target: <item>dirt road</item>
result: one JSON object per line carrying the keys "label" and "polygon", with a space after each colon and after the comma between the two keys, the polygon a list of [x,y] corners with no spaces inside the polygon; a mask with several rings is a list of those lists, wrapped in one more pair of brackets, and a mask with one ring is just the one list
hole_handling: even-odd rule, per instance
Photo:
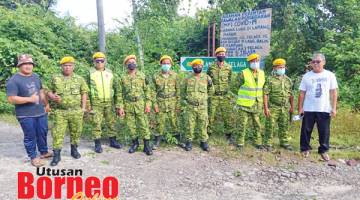
{"label": "dirt road", "polygon": [[[229,159],[218,156],[219,149],[213,147],[211,153],[205,153],[196,148],[191,152],[186,152],[177,147],[168,147],[155,151],[153,156],[149,157],[140,152],[131,155],[127,153],[127,148],[116,150],[104,145],[104,153],[100,154],[93,153],[93,141],[82,140],[80,147],[81,159],[76,161],[70,157],[69,138],[66,138],[66,143],[62,153],[62,161],[57,168],[64,168],[83,169],[84,176],[118,176],[120,181],[120,199],[147,199],[151,200],[158,199],[192,199],[196,200],[231,199],[350,199],[360,199],[360,165],[350,167],[338,161],[336,167],[330,167],[325,163],[314,162],[313,160],[288,160],[274,164],[247,160],[243,157]],[[22,141],[23,135],[20,127],[0,122],[0,199],[16,199],[17,193],[17,171],[27,171],[35,173],[36,169],[31,166],[26,156]],[[51,144],[51,136],[49,136],[49,144]]]}

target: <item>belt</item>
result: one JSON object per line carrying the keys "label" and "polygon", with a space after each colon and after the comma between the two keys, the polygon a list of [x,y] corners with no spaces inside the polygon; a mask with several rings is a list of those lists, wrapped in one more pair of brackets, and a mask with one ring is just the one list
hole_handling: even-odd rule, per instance
{"label": "belt", "polygon": [[175,97],[176,95],[176,93],[172,93],[170,94],[165,95],[163,94],[158,94],[157,96],[160,98],[166,99],[167,98]]}
{"label": "belt", "polygon": [[126,100],[132,102],[136,102],[142,99],[142,97],[140,96],[136,97],[129,97],[125,98]]}
{"label": "belt", "polygon": [[53,109],[62,110],[76,110],[81,109],[81,106],[71,107],[62,107],[58,106],[60,107],[56,107]]}
{"label": "belt", "polygon": [[229,92],[227,91],[216,91],[215,94],[216,96],[220,96],[225,95]]}
{"label": "belt", "polygon": [[189,104],[193,106],[197,106],[206,105],[204,103],[194,102],[188,101],[188,105]]}

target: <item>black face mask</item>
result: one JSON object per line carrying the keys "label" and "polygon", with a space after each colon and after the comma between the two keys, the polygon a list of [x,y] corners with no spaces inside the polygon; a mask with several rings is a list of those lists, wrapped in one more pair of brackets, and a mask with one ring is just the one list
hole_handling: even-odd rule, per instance
{"label": "black face mask", "polygon": [[198,74],[202,72],[202,67],[194,67],[193,69],[194,73]]}
{"label": "black face mask", "polygon": [[217,56],[217,60],[220,62],[223,62],[225,60],[225,56]]}
{"label": "black face mask", "polygon": [[127,66],[129,70],[134,70],[136,68],[136,64],[134,63],[129,63]]}

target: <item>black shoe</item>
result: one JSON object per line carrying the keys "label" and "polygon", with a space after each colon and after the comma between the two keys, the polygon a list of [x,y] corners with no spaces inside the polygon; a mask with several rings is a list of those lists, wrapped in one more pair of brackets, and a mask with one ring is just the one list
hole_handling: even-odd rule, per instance
{"label": "black shoe", "polygon": [[259,150],[264,150],[265,149],[263,145],[257,144],[255,144],[254,147]]}
{"label": "black shoe", "polygon": [[95,152],[98,153],[102,153],[103,151],[102,146],[101,148],[101,143],[100,139],[96,139],[94,140],[95,144]]}
{"label": "black shoe", "polygon": [[283,145],[281,145],[279,146],[289,151],[293,151],[293,147],[291,145],[287,144]]}
{"label": "black shoe", "polygon": [[118,149],[122,148],[122,145],[116,141],[116,137],[111,137],[109,138],[110,144],[109,142],[110,146],[111,147]]}
{"label": "black shoe", "polygon": [[265,150],[266,148],[266,151],[271,152],[273,149],[271,145],[265,145],[263,146]]}
{"label": "black shoe", "polygon": [[234,138],[233,138],[231,133],[226,133],[225,136],[228,143],[229,144],[234,144]]}
{"label": "black shoe", "polygon": [[191,141],[187,141],[185,145],[185,150],[187,151],[191,151],[192,149],[192,142]]}
{"label": "black shoe", "polygon": [[53,154],[53,158],[50,164],[52,166],[56,166],[61,160],[61,155],[60,157],[61,149],[54,149],[53,152],[54,152]]}
{"label": "black shoe", "polygon": [[79,159],[81,156],[77,149],[77,145],[73,145],[72,143],[71,148],[71,156],[76,159]]}
{"label": "black shoe", "polygon": [[244,145],[240,144],[237,144],[236,147],[239,151],[243,151],[244,149]]}
{"label": "black shoe", "polygon": [[209,147],[207,142],[202,142],[201,141],[200,146],[203,151],[209,151]]}
{"label": "black shoe", "polygon": [[144,149],[143,150],[146,154],[147,155],[152,155],[153,154],[152,149],[150,145],[149,140],[144,139]]}
{"label": "black shoe", "polygon": [[181,141],[181,139],[180,134],[177,134],[175,135],[174,136],[177,141],[179,145]]}
{"label": "black shoe", "polygon": [[154,143],[152,149],[155,150],[160,146],[161,136],[155,136],[154,141]]}
{"label": "black shoe", "polygon": [[130,153],[134,153],[138,148],[139,146],[139,142],[137,137],[136,139],[132,140],[132,144],[131,147],[130,147],[128,152]]}

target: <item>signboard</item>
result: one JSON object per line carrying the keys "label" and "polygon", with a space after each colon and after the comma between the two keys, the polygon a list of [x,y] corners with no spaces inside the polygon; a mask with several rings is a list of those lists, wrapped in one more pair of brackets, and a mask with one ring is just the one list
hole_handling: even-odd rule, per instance
{"label": "signboard", "polygon": [[257,53],[264,57],[270,53],[271,25],[272,9],[270,8],[268,9],[250,11],[242,13],[238,13],[226,14],[222,16],[221,23],[220,46],[227,48],[227,56],[232,57],[246,57],[252,53]]}
{"label": "signboard", "polygon": [[[207,71],[208,67],[214,62],[216,62],[216,58],[212,57],[181,57],[180,63],[182,72],[183,71],[192,71],[192,68],[190,64],[192,60],[199,58],[203,60],[204,62],[204,66],[203,71]],[[236,72],[240,72],[241,71],[245,68],[248,67],[248,63],[246,60],[246,58],[238,57],[230,57],[225,59],[225,62],[229,63],[232,67],[232,71]]]}

